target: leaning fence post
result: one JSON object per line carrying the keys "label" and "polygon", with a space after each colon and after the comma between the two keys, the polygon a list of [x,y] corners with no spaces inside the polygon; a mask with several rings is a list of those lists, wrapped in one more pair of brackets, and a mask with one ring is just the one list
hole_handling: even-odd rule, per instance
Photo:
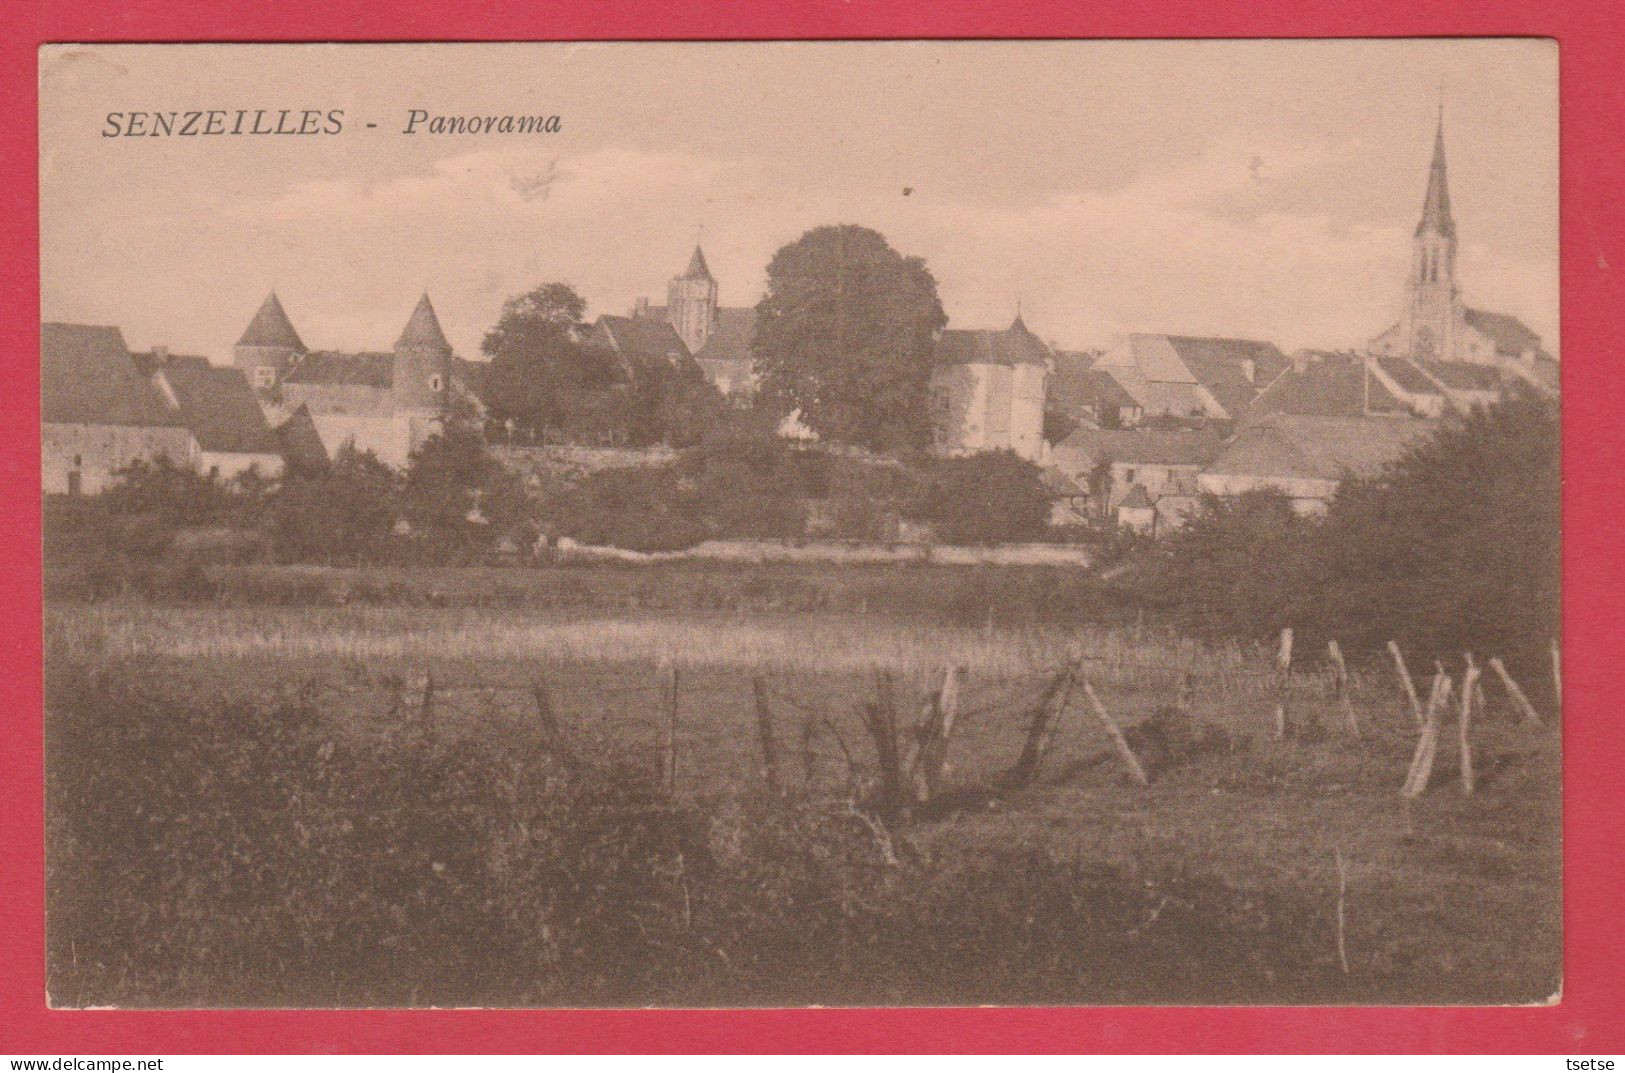
{"label": "leaning fence post", "polygon": [[1093,712],[1106,730],[1114,748],[1134,779],[1142,785],[1148,785],[1149,780],[1145,771],[1130,747],[1117,724],[1108,713],[1092,686],[1087,677],[1082,677],[1082,688]]}
{"label": "leaning fence post", "polygon": [[679,672],[675,663],[668,657],[661,660],[659,668],[660,689],[664,718],[661,758],[661,775],[663,787],[667,794],[674,795],[676,788],[676,741],[678,716]]}
{"label": "leaning fence post", "polygon": [[875,746],[877,761],[881,774],[883,807],[888,813],[896,810],[903,804],[903,778],[898,747],[895,700],[890,671],[878,668],[875,674],[876,701],[865,708],[865,722]]}
{"label": "leaning fence post", "polygon": [[1334,671],[1336,696],[1341,706],[1345,720],[1351,733],[1358,738],[1360,734],[1358,720],[1351,701],[1347,669],[1339,644],[1335,639],[1329,639],[1328,644],[1328,651]]}
{"label": "leaning fence post", "polygon": [[1068,667],[1057,673],[1046,686],[1032,711],[1027,734],[1021,753],[1004,780],[1008,787],[1021,787],[1026,785],[1033,779],[1042,760],[1047,728],[1052,716],[1051,707],[1072,669]]}
{"label": "leaning fence post", "polygon": [[1539,725],[1544,724],[1523,691],[1511,677],[1499,657],[1494,657],[1488,661],[1491,668],[1496,671],[1506,690],[1523,713],[1526,721]]}
{"label": "leaning fence post", "polygon": [[1278,739],[1285,737],[1287,732],[1287,708],[1289,696],[1289,680],[1293,641],[1293,629],[1289,626],[1282,629],[1275,667],[1275,690],[1276,696],[1274,736]]}
{"label": "leaning fence post", "polygon": [[1392,656],[1405,693],[1409,700],[1416,723],[1419,727],[1424,723],[1423,709],[1410,674],[1407,668],[1399,647],[1395,641],[1391,640],[1386,645]]}
{"label": "leaning fence post", "polygon": [[756,723],[762,756],[762,774],[764,781],[770,790],[776,792],[780,789],[777,750],[772,724],[772,715],[765,682],[761,673],[755,673],[752,679],[752,686]]}
{"label": "leaning fence post", "polygon": [[1425,790],[1430,779],[1436,756],[1439,732],[1438,708],[1447,702],[1453,684],[1450,677],[1438,671],[1434,677],[1426,710],[1423,729],[1402,792],[1404,796],[1413,798],[1421,795]]}
{"label": "leaning fence post", "polygon": [[1471,796],[1475,789],[1475,777],[1470,739],[1470,727],[1475,684],[1481,672],[1472,657],[1471,653],[1467,653],[1461,693],[1461,702],[1458,732],[1461,782],[1464,795]]}
{"label": "leaning fence post", "polygon": [[923,803],[936,795],[944,768],[948,744],[957,718],[959,683],[959,670],[951,663],[945,666],[942,685],[928,703],[917,752],[909,771],[915,798]]}

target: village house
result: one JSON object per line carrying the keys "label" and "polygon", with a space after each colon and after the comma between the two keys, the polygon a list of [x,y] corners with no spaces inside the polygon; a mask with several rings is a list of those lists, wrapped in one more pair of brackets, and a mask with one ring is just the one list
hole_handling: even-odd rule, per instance
{"label": "village house", "polygon": [[46,493],[97,494],[111,484],[117,471],[136,461],[155,462],[161,458],[226,480],[254,468],[267,477],[279,476],[284,464],[279,444],[238,370],[214,367],[201,357],[172,357],[161,349],[139,355],[130,353],[118,328],[46,322],[41,331],[42,486]]}
{"label": "village house", "polygon": [[1141,333],[1132,333],[1107,350],[1091,366],[1091,371],[1108,377],[1132,400],[1135,424],[1156,417],[1223,423],[1239,421],[1259,392],[1288,366],[1288,359],[1274,344],[1254,340]]}
{"label": "village house", "polygon": [[1050,451],[1046,465],[1088,492],[1094,517],[1111,518],[1140,532],[1159,532],[1178,527],[1198,508],[1200,500],[1199,476],[1204,466],[1220,452],[1222,440],[1214,431],[1108,430],[1085,426],[1078,429]]}
{"label": "village house", "polygon": [[1250,423],[1273,413],[1318,417],[1348,417],[1428,415],[1427,408],[1416,405],[1411,399],[1401,397],[1388,386],[1390,378],[1373,371],[1375,360],[1349,352],[1331,352],[1305,349],[1294,353],[1290,365],[1259,393],[1248,408],[1244,423]]}
{"label": "village house", "polygon": [[1053,354],[1048,381],[1046,409],[1072,422],[1086,423],[1103,429],[1133,428],[1144,418],[1144,408],[1105,370],[1094,367],[1101,356],[1101,351],[1069,351],[1055,350]]}
{"label": "village house", "polygon": [[1050,349],[1031,332],[1019,315],[1005,330],[942,330],[935,345],[929,391],[934,447],[944,454],[965,454],[983,451],[1009,450],[1021,457],[1035,462],[1044,455],[1043,424]]}
{"label": "village house", "polygon": [[1243,427],[1201,471],[1197,482],[1201,493],[1232,498],[1255,490],[1273,490],[1289,497],[1295,510],[1306,515],[1323,514],[1344,479],[1374,476],[1428,436],[1436,426],[1433,422],[1407,417],[1332,417],[1274,413],[1263,416]]}

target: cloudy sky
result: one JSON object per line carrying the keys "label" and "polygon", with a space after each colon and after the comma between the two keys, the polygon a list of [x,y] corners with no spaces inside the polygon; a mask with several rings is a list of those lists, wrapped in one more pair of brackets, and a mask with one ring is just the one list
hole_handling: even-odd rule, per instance
{"label": "cloudy sky", "polygon": [[[640,294],[659,301],[700,233],[725,305],[756,302],[772,251],[814,225],[849,221],[880,229],[898,250],[927,259],[954,327],[1002,327],[1020,303],[1033,330],[1065,348],[1103,345],[1125,330],[1234,335],[1294,346],[1357,346],[1396,319],[1442,91],[1463,290],[1469,304],[1518,315],[1557,348],[1557,47],[1543,41],[1420,40],[1376,42],[1158,42],[316,46],[109,46],[42,53],[41,131],[43,319],[118,324],[132,345],[224,356],[268,290],[276,288],[308,346],[386,350],[427,288],[458,351],[472,357],[504,298],[544,281],[569,280],[597,312],[624,312]],[[343,109],[345,132],[333,137],[101,138],[108,111]],[[411,108],[447,115],[559,114],[557,134],[404,135]]]}

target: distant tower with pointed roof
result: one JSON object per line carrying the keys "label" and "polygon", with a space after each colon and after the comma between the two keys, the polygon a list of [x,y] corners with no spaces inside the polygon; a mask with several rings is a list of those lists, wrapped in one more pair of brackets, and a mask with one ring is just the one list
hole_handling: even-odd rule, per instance
{"label": "distant tower with pointed roof", "polygon": [[272,291],[266,298],[233,348],[233,363],[258,392],[265,393],[277,388],[289,369],[307,349],[291,322],[276,293]]}
{"label": "distant tower with pointed roof", "polygon": [[447,412],[452,371],[452,348],[445,336],[428,295],[424,292],[393,348],[392,383],[393,404],[396,411],[441,418]]}
{"label": "distant tower with pointed roof", "polygon": [[718,287],[710,272],[701,248],[696,245],[686,271],[668,281],[667,317],[692,354],[698,353],[714,331],[717,323]]}
{"label": "distant tower with pointed roof", "polygon": [[1449,196],[1441,108],[1421,217],[1414,232],[1409,297],[1407,350],[1413,358],[1450,360],[1456,353],[1460,326],[1465,319],[1456,276],[1457,237]]}

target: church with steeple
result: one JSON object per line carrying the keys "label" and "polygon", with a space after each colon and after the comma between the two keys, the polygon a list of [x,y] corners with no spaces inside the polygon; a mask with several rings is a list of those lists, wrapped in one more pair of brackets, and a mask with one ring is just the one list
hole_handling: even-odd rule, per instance
{"label": "church with steeple", "polygon": [[724,397],[744,398],[755,389],[750,346],[755,324],[755,307],[726,307],[718,304],[718,286],[700,246],[696,245],[685,270],[668,281],[666,306],[651,306],[646,298],[637,299],[633,312],[634,318],[652,318],[669,323],[710,382]]}
{"label": "church with steeple", "polygon": [[329,458],[345,445],[372,452],[389,465],[402,466],[414,450],[443,427],[459,397],[477,411],[479,404],[469,386],[470,364],[455,357],[427,293],[421,296],[391,350],[354,352],[308,349],[276,293],[266,298],[232,350],[233,363],[250,383],[269,422],[278,428],[291,421],[313,428]]}
{"label": "church with steeple", "polygon": [[1465,364],[1494,367],[1531,380],[1555,379],[1555,361],[1544,351],[1540,337],[1514,316],[1475,309],[1464,303],[1457,274],[1458,239],[1449,190],[1442,112],[1441,108],[1420,218],[1413,234],[1410,268],[1405,283],[1405,304],[1399,321],[1371,341],[1368,348],[1372,356],[1409,359],[1427,369],[1432,363]]}

